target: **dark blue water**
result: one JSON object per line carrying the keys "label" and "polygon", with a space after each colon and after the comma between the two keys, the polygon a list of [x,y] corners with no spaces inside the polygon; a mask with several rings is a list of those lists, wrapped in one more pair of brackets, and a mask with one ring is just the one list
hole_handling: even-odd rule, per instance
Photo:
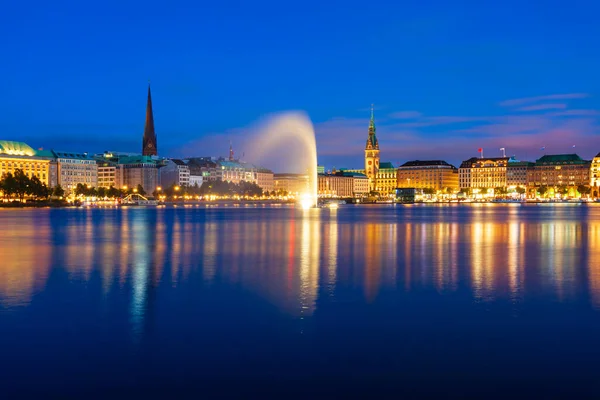
{"label": "dark blue water", "polygon": [[0,210],[0,389],[11,396],[136,397],[160,394],[168,399],[185,395],[247,397],[266,392],[282,397],[402,396],[490,396],[504,392],[509,395],[600,396],[600,237],[600,207],[580,205],[358,206],[308,210],[279,206],[198,207],[121,209]]}

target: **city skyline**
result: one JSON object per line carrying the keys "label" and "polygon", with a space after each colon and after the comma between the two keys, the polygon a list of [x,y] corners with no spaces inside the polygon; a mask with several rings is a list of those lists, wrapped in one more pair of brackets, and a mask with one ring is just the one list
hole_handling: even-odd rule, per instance
{"label": "city skyline", "polygon": [[520,159],[534,160],[544,154],[538,150],[545,145],[547,153],[566,153],[574,143],[580,156],[590,160],[600,148],[597,70],[600,66],[593,39],[600,34],[592,16],[599,5],[584,1],[583,8],[545,7],[542,19],[538,9],[509,1],[492,9],[470,1],[458,10],[439,2],[434,9],[415,4],[392,5],[377,2],[356,7],[304,2],[301,9],[286,5],[273,6],[271,2],[199,5],[185,3],[181,11],[158,9],[152,4],[131,2],[115,10],[110,0],[100,11],[88,5],[57,3],[32,7],[12,3],[1,18],[0,32],[14,39],[4,45],[10,61],[0,66],[8,78],[0,82],[3,136],[41,147],[97,153],[107,150],[138,151],[143,124],[145,81],[152,79],[156,128],[162,155],[176,157],[213,154],[226,156],[230,140],[239,156],[245,152],[246,130],[267,114],[296,109],[305,110],[315,124],[320,163],[332,167],[360,167],[371,102],[375,104],[382,158],[398,164],[413,159],[444,159],[455,165],[484,148],[490,157],[503,148]]}

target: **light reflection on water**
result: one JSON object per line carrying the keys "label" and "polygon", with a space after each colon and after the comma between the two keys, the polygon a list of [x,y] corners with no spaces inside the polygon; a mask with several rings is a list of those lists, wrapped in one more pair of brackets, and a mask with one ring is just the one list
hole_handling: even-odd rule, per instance
{"label": "light reflection on water", "polygon": [[600,207],[503,207],[478,206],[435,208],[404,207],[373,208],[343,207],[336,210],[297,210],[289,207],[265,208],[205,208],[97,210],[21,210],[0,212],[3,229],[0,233],[0,303],[4,311],[27,306],[45,287],[52,269],[65,269],[71,281],[85,284],[95,273],[100,275],[105,296],[131,285],[130,313],[132,325],[140,330],[147,307],[149,287],[158,288],[162,282],[177,287],[199,278],[206,283],[238,285],[260,296],[291,316],[311,316],[318,307],[320,295],[335,299],[338,289],[350,287],[361,288],[366,304],[375,302],[382,290],[409,291],[430,286],[441,294],[469,288],[475,302],[502,299],[518,302],[530,295],[561,301],[587,298],[593,307],[600,307],[600,256]]}

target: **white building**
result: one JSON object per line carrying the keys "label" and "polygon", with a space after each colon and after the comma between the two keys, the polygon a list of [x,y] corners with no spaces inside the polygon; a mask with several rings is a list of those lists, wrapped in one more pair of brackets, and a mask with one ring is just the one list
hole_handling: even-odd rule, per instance
{"label": "white building", "polygon": [[178,159],[171,159],[167,161],[167,165],[160,170],[161,181],[161,185],[165,187],[176,186],[190,186],[190,169],[186,163],[182,160]]}
{"label": "white building", "polygon": [[86,153],[57,152],[53,150],[53,153],[56,158],[58,169],[58,183],[64,190],[68,192],[75,189],[79,183],[88,186],[97,187],[98,183],[98,169],[96,160]]}

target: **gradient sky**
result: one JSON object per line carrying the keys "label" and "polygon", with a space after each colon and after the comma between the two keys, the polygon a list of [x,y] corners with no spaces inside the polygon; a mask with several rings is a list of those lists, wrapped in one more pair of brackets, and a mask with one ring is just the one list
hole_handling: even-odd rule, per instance
{"label": "gradient sky", "polygon": [[[399,164],[408,160],[442,158],[455,164],[477,154],[477,147],[483,147],[486,155],[499,155],[500,146],[521,159],[536,159],[545,145],[547,154],[575,152],[588,159],[600,151],[599,119],[600,115],[600,4],[595,1],[409,1],[217,1],[96,1],[14,1],[3,4],[0,16],[0,73],[0,139],[25,141],[32,146],[72,151],[141,151],[147,81],[151,78],[160,156],[226,155],[231,139],[239,155],[258,140],[247,132],[265,115],[288,110],[304,110],[316,127],[319,162],[329,167],[362,167],[370,104],[374,102],[382,160]],[[249,160],[280,170],[287,168],[276,156],[271,160]]]}

